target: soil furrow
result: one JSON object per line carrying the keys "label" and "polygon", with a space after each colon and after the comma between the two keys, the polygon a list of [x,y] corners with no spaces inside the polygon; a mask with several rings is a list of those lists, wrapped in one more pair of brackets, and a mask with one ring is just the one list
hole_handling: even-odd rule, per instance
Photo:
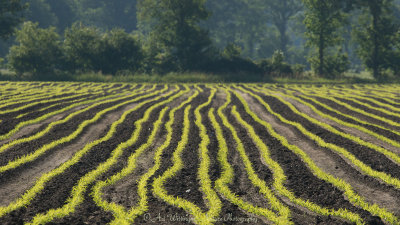
{"label": "soil furrow", "polygon": [[[110,154],[117,146],[119,144],[129,139],[134,129],[135,129],[134,122],[143,117],[145,109],[156,102],[145,104],[145,105],[136,111],[128,115],[126,120],[117,129],[116,135],[111,139],[96,146],[82,158],[80,162],[67,169],[63,174],[57,176],[47,183],[45,189],[34,198],[30,205],[24,208],[14,211],[0,219],[0,224],[12,224],[23,221],[30,221],[36,214],[45,212],[50,209],[59,207],[63,205],[70,194],[71,189],[82,176],[94,169],[101,163],[109,158]],[[91,200],[91,198],[85,198],[85,200]],[[162,99],[157,101],[157,102],[162,101]]]}
{"label": "soil furrow", "polygon": [[400,142],[400,135],[398,135],[388,130],[382,129],[376,126],[360,123],[350,118],[340,115],[325,108],[307,99],[300,97],[302,96],[297,96],[299,97],[304,101],[305,101],[311,104],[319,110],[324,113],[337,118],[345,122],[351,123],[360,126],[364,127],[374,132],[384,136],[390,139]]}
{"label": "soil furrow", "polygon": [[400,149],[389,144],[383,141],[378,139],[375,137],[361,131],[355,128],[345,126],[326,118],[324,118],[316,113],[309,107],[298,102],[290,98],[283,98],[287,101],[294,105],[299,111],[307,114],[307,115],[312,117],[323,123],[328,124],[332,126],[339,131],[347,133],[357,137],[359,137],[365,141],[382,147],[398,154],[400,154]]}
{"label": "soil furrow", "polygon": [[[58,125],[52,128],[47,134],[40,138],[32,141],[17,145],[6,151],[7,152],[0,153],[0,166],[4,166],[10,161],[17,159],[22,156],[31,153],[39,148],[44,145],[60,139],[69,135],[75,131],[82,122],[92,119],[97,113],[113,106],[130,100],[140,96],[136,96],[127,99],[119,100],[107,103],[102,104],[82,113],[79,114],[72,119],[63,124]],[[111,111],[102,116],[102,118],[107,115],[114,113],[117,109],[112,111]],[[85,130],[82,132],[85,133]],[[121,106],[121,108],[125,106]]]}
{"label": "soil furrow", "polygon": [[297,122],[301,124],[309,131],[322,138],[325,142],[332,143],[345,149],[356,156],[360,160],[375,170],[389,174],[396,178],[400,178],[400,166],[388,159],[386,156],[371,149],[360,145],[352,141],[330,132],[312,123],[306,119],[296,114],[284,104],[274,97],[268,96],[261,96],[271,107],[275,112],[280,112],[283,117],[291,121]]}
{"label": "soil furrow", "polygon": [[328,99],[323,98],[319,97],[315,97],[316,100],[333,108],[345,114],[351,115],[362,120],[367,121],[373,124],[377,124],[386,128],[399,131],[400,129],[400,127],[393,126],[389,124],[382,121],[376,119],[351,110],[336,103]]}
{"label": "soil furrow", "polygon": [[[275,160],[283,169],[287,178],[285,186],[299,198],[305,199],[324,207],[335,209],[345,208],[346,209],[359,214],[367,221],[375,221],[376,219],[367,212],[355,207],[345,199],[343,192],[332,185],[316,177],[312,173],[298,156],[284,146],[277,140],[268,133],[266,129],[255,121],[245,112],[244,108],[240,107],[239,109],[246,121],[254,127],[258,135],[262,138],[269,148],[271,153],[271,158]],[[251,108],[263,119],[270,123],[277,131],[281,131],[276,129],[277,121],[261,109],[261,106],[256,103],[252,98],[241,93],[250,104]],[[305,212],[314,217],[313,219],[315,224],[347,224],[342,219],[325,216],[315,216],[315,214],[306,210]],[[285,130],[280,134],[287,137],[287,133],[293,132],[289,130]],[[304,149],[310,146],[304,144],[299,146]],[[293,141],[289,138],[287,139],[291,142]],[[299,215],[293,217],[296,219]],[[304,208],[298,207],[299,210]],[[282,125],[279,126],[282,130]],[[293,138],[298,138],[295,135]]]}

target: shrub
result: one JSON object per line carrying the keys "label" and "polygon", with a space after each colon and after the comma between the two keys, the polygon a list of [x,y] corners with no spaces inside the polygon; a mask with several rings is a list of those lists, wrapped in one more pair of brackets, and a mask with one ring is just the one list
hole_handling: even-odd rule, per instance
{"label": "shrub", "polygon": [[[338,53],[334,55],[326,55],[325,59],[324,68],[325,74],[323,74],[324,77],[329,79],[333,79],[338,78],[346,72],[349,68],[349,62],[347,54],[345,54],[338,52],[340,53]],[[314,71],[318,71],[319,65],[319,61],[317,57],[314,57],[310,59],[311,66],[313,70]]]}
{"label": "shrub", "polygon": [[18,44],[11,47],[8,57],[8,61],[9,65],[17,74],[21,75],[24,73],[28,73],[32,75],[34,79],[43,80],[54,80],[54,71],[58,70],[62,61],[62,53],[60,39],[54,27],[46,29],[39,28],[38,23],[26,22],[22,26],[21,30],[17,31],[16,40]]}
{"label": "shrub", "polygon": [[83,71],[100,71],[104,60],[101,60],[101,52],[103,51],[104,45],[102,41],[102,35],[99,29],[93,27],[89,27],[85,26],[80,23],[74,23],[71,27],[66,29],[64,35],[64,39],[65,37],[63,48],[66,60],[65,69],[72,71],[70,72]]}
{"label": "shrub", "polygon": [[298,64],[293,67],[288,63],[285,60],[283,52],[278,50],[274,52],[273,56],[269,59],[264,59],[259,62],[258,65],[261,69],[265,75],[269,75],[275,77],[293,77],[294,75],[299,76],[303,74],[305,67],[304,65]]}
{"label": "shrub", "polygon": [[103,56],[102,58],[104,61],[102,65],[102,71],[105,73],[115,74],[119,71],[136,71],[140,69],[144,56],[142,52],[141,48],[138,42],[135,37],[127,33],[121,29],[113,29],[105,34],[102,39],[104,47],[101,53]]}
{"label": "shrub", "polygon": [[74,71],[100,71],[106,74],[115,74],[119,71],[137,71],[141,66],[144,57],[140,46],[134,36],[127,33],[121,29],[114,29],[105,33],[100,32],[98,28],[84,26],[81,24],[74,24],[73,26],[65,31],[64,51],[67,60],[66,69]]}

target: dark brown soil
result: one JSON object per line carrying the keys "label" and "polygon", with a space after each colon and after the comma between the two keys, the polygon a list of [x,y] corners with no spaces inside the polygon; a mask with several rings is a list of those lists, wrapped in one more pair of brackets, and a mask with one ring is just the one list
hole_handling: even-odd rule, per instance
{"label": "dark brown soil", "polygon": [[354,107],[358,108],[366,112],[368,112],[384,118],[391,120],[395,122],[400,123],[400,117],[395,116],[387,114],[378,110],[373,109],[362,105],[352,101],[353,100],[349,100],[341,98],[336,97],[336,99],[341,100],[339,101],[344,102],[353,106]]}
{"label": "dark brown soil", "polygon": [[[109,158],[110,154],[117,146],[119,144],[129,139],[135,127],[133,126],[134,122],[142,117],[144,112],[153,103],[149,103],[139,109],[139,110],[128,115],[126,121],[117,128],[116,136],[109,140],[96,146],[80,160],[81,161],[71,167],[61,175],[57,176],[47,183],[44,190],[34,198],[31,204],[25,208],[17,210],[7,215],[0,219],[0,224],[17,224],[22,221],[30,221],[36,214],[45,212],[50,209],[61,207],[69,197],[71,189],[82,176],[94,169],[101,163],[105,161]],[[34,165],[26,165],[22,167],[28,167]],[[151,118],[152,122],[154,122],[152,116]],[[79,215],[83,217],[85,215]],[[91,215],[86,216],[90,217]]]}
{"label": "dark brown soil", "polygon": [[[253,142],[247,131],[230,112],[232,106],[236,106],[242,118],[254,128],[257,134],[268,147],[272,157],[283,169],[287,179],[284,186],[298,197],[328,208],[345,209],[360,215],[368,225],[383,224],[381,218],[375,217],[368,212],[351,204],[340,190],[314,175],[300,157],[284,146],[261,125],[245,112],[244,107],[236,97],[232,96],[232,102],[224,113],[235,128],[256,173],[276,195],[291,211],[291,220],[296,224],[351,224],[337,217],[318,215],[292,203],[273,188],[273,174],[262,158],[260,151]],[[94,147],[77,163],[45,184],[45,188],[32,201],[29,205],[16,210],[0,218],[0,224],[11,225],[29,222],[39,213],[64,206],[73,188],[81,178],[107,160],[116,147],[130,138],[135,128],[135,122],[143,117],[145,111],[152,105],[168,98],[164,96],[161,100],[146,104],[136,111],[129,114],[124,122],[118,126],[116,134],[109,140]],[[337,153],[317,145],[294,127],[282,123],[258,104],[257,100],[239,91],[251,105],[252,110],[270,123],[283,136],[294,138],[302,139],[299,147],[308,146],[313,149],[305,152],[315,152],[314,160],[321,162],[318,166],[324,168],[318,149],[324,152],[330,162],[330,173],[337,171],[335,166],[360,185],[353,189],[365,188],[367,194],[369,190],[387,194],[377,204],[384,207],[400,198],[400,191],[360,172]],[[201,140],[194,113],[197,107],[206,102],[210,94],[210,89],[203,86],[204,91],[191,102],[189,141],[181,156],[184,166],[174,177],[166,181],[164,187],[169,195],[176,196],[194,203],[204,212],[208,211],[206,196],[201,189],[198,174],[200,164],[199,147]],[[152,192],[153,181],[172,166],[172,157],[182,136],[184,108],[176,111],[172,141],[162,154],[161,167],[148,182],[148,209],[146,213],[135,220],[135,224],[194,224],[189,213],[158,198]],[[386,173],[400,179],[400,167],[380,153],[334,134],[310,122],[306,119],[296,114],[276,98],[259,94],[277,112],[287,119],[301,124],[309,131],[321,137],[324,141],[343,147],[372,168]],[[242,158],[236,148],[236,143],[230,131],[216,114],[216,118],[222,129],[228,148],[228,160],[234,171],[234,180],[228,186],[235,195],[254,206],[270,208],[269,202],[249,180]],[[105,189],[105,200],[119,204],[126,208],[135,207],[138,197],[134,196],[137,192],[137,179],[153,166],[152,158],[157,146],[164,141],[166,133],[164,126],[168,119],[168,110],[165,115],[155,143],[142,154],[137,171],[122,182]],[[33,152],[41,146],[71,134],[84,121],[92,118],[98,112],[124,100],[103,104],[84,113],[75,116],[73,120],[53,128],[50,133],[39,139],[25,144],[17,145],[0,154],[0,166],[6,165],[10,161]],[[84,202],[77,207],[75,213],[60,219],[56,219],[48,224],[106,224],[113,220],[114,216],[96,205],[91,195],[93,183],[88,186],[84,195]],[[211,142],[208,146],[210,161],[209,174],[213,187],[222,174],[222,170],[218,157],[218,145],[216,134],[208,117],[209,108],[217,108],[225,103],[225,94],[219,90],[211,105],[201,110],[202,120]],[[0,174],[0,188],[14,177],[25,175],[34,168],[40,168],[48,160],[54,160],[57,154],[89,140],[77,138],[70,142],[56,147],[34,161],[12,170]],[[96,180],[104,180],[119,172],[126,166],[128,157],[139,147],[146,142],[163,107],[155,109],[144,124],[137,142],[125,150],[116,163]],[[273,224],[266,219],[242,210],[218,193],[222,206],[218,224],[242,224],[231,219],[238,218],[248,220],[247,224]],[[50,105],[42,104],[21,111],[4,115],[5,122],[0,125],[0,135],[6,133],[22,121],[33,119],[41,115],[39,109]],[[102,126],[99,132],[92,133],[95,128],[91,124],[82,133],[86,135],[91,134],[92,139],[102,138],[109,131],[110,125],[126,108],[122,107],[106,114],[99,122]],[[306,100],[323,112],[348,122],[365,127],[399,142],[400,136],[388,131],[372,126],[363,125],[318,106]],[[116,92],[141,88],[128,85],[123,88],[120,83],[104,88],[104,93],[96,96],[89,94],[80,100],[108,95],[110,88],[119,88]],[[341,111],[358,117],[359,114],[343,108],[328,100],[319,97],[316,99]],[[399,129],[365,116],[359,118],[393,129]],[[41,127],[26,133],[22,136],[27,137],[45,128],[48,125],[42,122]],[[174,107],[189,96],[183,96],[164,106]],[[286,92],[285,86],[276,85],[273,89]],[[400,216],[396,207],[390,207],[394,214]],[[43,112],[47,113],[60,108],[53,107]],[[14,117],[25,113],[29,113],[18,120]],[[32,88],[51,84],[37,83]],[[75,85],[80,89],[91,84]],[[70,103],[61,102],[60,109]],[[384,116],[370,109],[368,112]],[[383,200],[388,196],[392,197],[390,201]],[[371,196],[364,196],[369,203]],[[354,107],[363,108],[353,102]],[[120,189],[122,183],[128,186]],[[157,89],[164,88],[160,84]],[[169,91],[174,89],[171,85]],[[69,155],[62,158],[68,159]]]}
{"label": "dark brown soil", "polygon": [[[83,122],[91,119],[99,112],[103,110],[126,101],[136,98],[137,96],[133,97],[120,100],[99,105],[89,110],[79,114],[72,119],[62,124],[56,126],[51,129],[49,133],[40,138],[36,140],[21,144],[15,146],[5,152],[0,153],[0,166],[6,165],[10,161],[17,159],[24,155],[31,153],[38,149],[44,145],[60,139],[69,135],[75,131],[79,126]],[[105,114],[101,118],[116,111],[124,106],[122,106]],[[87,127],[81,132],[84,133],[87,129]]]}
{"label": "dark brown soil", "polygon": [[393,126],[382,121],[369,117],[351,110],[338,104],[328,99],[327,99],[320,97],[316,97],[316,100],[320,101],[320,102],[329,106],[343,113],[351,115],[362,120],[364,120],[374,124],[377,124],[386,128],[394,130],[400,130],[400,128],[395,126]]}
{"label": "dark brown soil", "polygon": [[[287,178],[287,183],[284,185],[298,197],[315,203],[324,207],[336,209],[347,209],[362,216],[365,221],[369,224],[373,221],[378,222],[377,218],[373,217],[370,213],[355,207],[344,198],[343,192],[332,185],[314,176],[311,172],[298,156],[284,146],[277,140],[269,134],[267,130],[261,125],[252,119],[246,112],[238,100],[234,97],[234,102],[239,106],[238,109],[242,117],[255,129],[256,133],[260,136],[271,152],[271,156],[283,169]],[[319,216],[317,220],[317,224],[347,224],[340,220],[330,217]]]}
{"label": "dark brown soil", "polygon": [[304,118],[292,112],[292,110],[282,103],[277,99],[273,97],[267,96],[263,96],[263,98],[266,102],[270,104],[271,108],[276,112],[281,112],[282,116],[291,121],[295,121],[301,124],[309,131],[321,137],[324,141],[328,143],[332,143],[336,145],[344,148],[375,170],[387,173],[396,178],[400,178],[400,167],[396,164],[390,160],[384,155],[369,148],[360,145],[356,143],[342,137],[338,135],[332,133],[310,122]]}
{"label": "dark brown soil", "polygon": [[[378,127],[372,125],[368,125],[360,123],[354,120],[343,116],[329,110],[309,100],[303,98],[301,99],[313,105],[319,110],[324,113],[335,117],[343,121],[350,123],[367,128],[368,129],[384,136],[390,139],[400,142],[400,136],[388,130],[382,129]],[[300,98],[302,97],[300,96],[299,96]]]}

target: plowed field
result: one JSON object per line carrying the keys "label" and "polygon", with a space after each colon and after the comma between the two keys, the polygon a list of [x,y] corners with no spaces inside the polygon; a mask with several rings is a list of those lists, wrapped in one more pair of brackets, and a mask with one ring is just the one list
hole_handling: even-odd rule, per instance
{"label": "plowed field", "polygon": [[400,224],[400,85],[297,85],[247,84],[225,85],[173,85],[34,82],[0,82],[0,224],[311,224]]}

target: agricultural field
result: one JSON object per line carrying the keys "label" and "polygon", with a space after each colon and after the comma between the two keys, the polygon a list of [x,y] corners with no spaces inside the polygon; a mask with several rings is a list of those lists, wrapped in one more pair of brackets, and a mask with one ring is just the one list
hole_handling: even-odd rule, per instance
{"label": "agricultural field", "polygon": [[32,82],[0,82],[0,224],[223,224],[400,224],[400,85],[303,85],[239,84],[225,85],[187,84],[177,85]]}

